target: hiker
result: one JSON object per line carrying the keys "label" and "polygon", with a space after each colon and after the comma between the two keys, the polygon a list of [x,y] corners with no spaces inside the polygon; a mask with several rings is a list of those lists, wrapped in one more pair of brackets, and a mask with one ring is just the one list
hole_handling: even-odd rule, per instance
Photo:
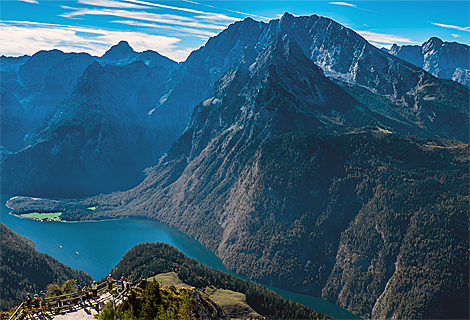
{"label": "hiker", "polygon": [[84,288],[83,289],[84,294],[85,298],[85,301],[88,301],[90,298],[89,294],[90,290],[90,287],[89,289],[88,284],[85,284]]}
{"label": "hiker", "polygon": [[26,302],[27,309],[30,310],[32,306],[32,300],[30,294],[31,293],[27,293]]}
{"label": "hiker", "polygon": [[115,281],[116,283],[116,293],[115,294],[117,295],[119,291],[119,280],[117,277]]}
{"label": "hiker", "polygon": [[40,307],[42,311],[45,311],[46,309],[46,303],[45,298],[46,300],[46,293],[45,295],[44,291],[40,291],[40,296],[39,294],[40,300]]}
{"label": "hiker", "polygon": [[121,292],[125,290],[124,281],[124,276],[122,276],[121,279]]}
{"label": "hiker", "polygon": [[108,289],[109,293],[112,293],[112,287],[113,279],[111,275],[112,274],[109,274],[107,279],[108,285]]}
{"label": "hiker", "polygon": [[98,286],[96,281],[93,281],[92,286],[92,291],[93,299],[95,299],[96,301],[97,295]]}
{"label": "hiker", "polygon": [[40,304],[40,301],[37,293],[36,295],[35,293],[33,302],[34,304],[35,312],[38,313]]}
{"label": "hiker", "polygon": [[82,285],[78,285],[77,291],[77,295],[78,295],[80,299],[79,303],[82,304],[83,300],[83,296],[82,298],[83,292],[81,286]]}
{"label": "hiker", "polygon": [[128,285],[127,278],[124,278],[123,280],[123,284],[124,290],[127,290],[128,289]]}

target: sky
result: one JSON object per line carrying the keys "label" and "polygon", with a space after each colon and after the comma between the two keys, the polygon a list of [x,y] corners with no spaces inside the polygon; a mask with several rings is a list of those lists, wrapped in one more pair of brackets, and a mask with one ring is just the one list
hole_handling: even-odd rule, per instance
{"label": "sky", "polygon": [[315,14],[330,18],[355,31],[379,48],[384,47],[389,48],[395,43],[399,45],[419,45],[434,35],[444,40],[470,44],[470,0],[456,1],[326,1],[244,0],[232,1],[174,0],[170,1],[150,0],[0,0],[0,55],[12,56],[31,55],[40,50],[58,49],[67,52],[87,52],[96,56],[101,56],[112,46],[123,40],[128,41],[135,51],[154,50],[178,62],[184,61],[192,51],[204,45],[209,38],[215,36],[229,25],[237,21],[250,17],[256,20],[267,22],[272,19],[279,19],[285,11],[297,16]]}

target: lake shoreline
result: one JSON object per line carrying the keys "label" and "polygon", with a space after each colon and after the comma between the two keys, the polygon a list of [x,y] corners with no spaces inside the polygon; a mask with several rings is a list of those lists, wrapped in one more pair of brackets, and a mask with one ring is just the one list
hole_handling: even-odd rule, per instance
{"label": "lake shoreline", "polygon": [[[169,244],[175,247],[186,255],[197,260],[209,267],[233,274],[243,279],[245,278],[229,270],[215,254],[193,238],[180,231],[154,219],[140,216],[122,216],[109,219],[101,219],[46,221],[51,223],[41,223],[14,213],[7,214],[2,208],[2,217],[9,215],[10,219],[2,219],[2,222],[14,231],[32,240],[36,245],[38,251],[48,254],[70,267],[82,270],[90,274],[94,279],[99,279],[106,275],[119,262],[122,257],[131,247],[144,242],[161,242]],[[314,310],[331,315],[338,319],[361,319],[348,311],[323,299],[304,293],[293,292],[261,284],[286,298],[301,303]],[[7,195],[2,195],[2,203],[5,207]],[[114,241],[112,245],[107,242],[110,238]],[[89,222],[82,224],[78,222]],[[123,233],[127,237],[122,237]]]}

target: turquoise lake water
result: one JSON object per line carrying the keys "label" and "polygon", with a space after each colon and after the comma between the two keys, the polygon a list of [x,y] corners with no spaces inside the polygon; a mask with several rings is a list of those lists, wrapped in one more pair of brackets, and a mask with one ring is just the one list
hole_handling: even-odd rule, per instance
{"label": "turquoise lake water", "polygon": [[[9,214],[10,210],[4,205],[11,196],[1,195],[1,214],[0,221],[14,231],[32,240],[36,245],[36,249],[40,252],[47,253],[59,261],[73,268],[80,269],[90,274],[95,280],[99,280],[107,275],[129,249],[142,242],[162,242],[172,245],[188,256],[194,258],[210,267],[232,273],[224,266],[219,258],[196,240],[177,230],[155,221],[144,219],[123,219],[100,221],[72,222],[40,222],[30,219],[20,218]],[[337,319],[362,319],[342,308],[322,299],[303,294],[295,293],[267,286],[284,297],[301,303],[319,312],[328,314]]]}

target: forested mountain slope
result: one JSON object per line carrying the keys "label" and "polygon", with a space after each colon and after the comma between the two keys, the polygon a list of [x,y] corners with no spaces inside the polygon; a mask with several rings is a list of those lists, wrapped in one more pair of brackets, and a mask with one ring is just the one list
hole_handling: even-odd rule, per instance
{"label": "forested mountain slope", "polygon": [[[307,131],[321,128],[326,132],[346,132],[350,129],[368,125],[407,135],[435,138],[443,138],[468,142],[469,89],[453,81],[439,79],[420,68],[374,47],[354,31],[328,18],[315,15],[295,17],[287,13],[280,18],[264,23],[249,18],[234,23],[191,54],[185,62],[177,64],[155,52],[147,51],[138,54],[125,42],[120,42],[101,57],[94,57],[84,54],[66,54],[57,50],[39,52],[31,57],[16,59],[2,57],[5,71],[2,84],[11,94],[10,105],[18,109],[18,102],[25,110],[6,112],[7,122],[21,124],[12,136],[4,135],[13,149],[1,154],[4,192],[41,196],[78,197],[129,188],[141,181],[143,168],[161,157],[186,128],[195,106],[201,102],[214,97],[214,91],[220,90],[222,76],[228,79],[230,72],[246,84],[239,67],[242,59],[245,73],[251,73],[262,59],[262,55],[280,38],[290,39],[285,43],[296,43],[300,50],[291,56],[302,57],[298,62],[303,66],[319,66],[326,76],[336,80],[350,96],[347,101],[336,101],[345,104],[343,109],[332,109],[341,113],[337,119],[324,108],[311,113],[319,122]],[[125,70],[140,63],[152,70],[165,70],[167,74],[152,72],[142,81],[123,71],[119,83],[113,81],[98,83],[86,74],[93,61],[109,66],[102,68],[104,73],[111,68]],[[317,96],[310,91],[310,97],[302,95],[302,89],[311,87],[311,83],[298,77],[291,79],[288,70],[279,75],[290,90],[294,90],[299,100],[310,103],[318,98],[320,104],[336,97],[341,98],[345,94],[332,87]],[[94,106],[89,110],[82,106],[103,103],[106,116],[96,115]],[[129,111],[138,108],[139,117],[130,117],[135,122],[129,127]],[[74,173],[70,175],[58,164],[67,163]],[[94,87],[95,95],[90,95],[83,87]],[[25,113],[28,121],[18,121],[16,117]],[[251,78],[251,85],[258,88],[257,78]],[[77,128],[78,123],[81,127],[89,127],[84,134]],[[25,145],[21,146],[21,138],[27,131]],[[108,108],[109,102],[121,108]],[[70,180],[77,180],[76,186],[70,186]],[[89,125],[80,119],[91,119]],[[128,174],[121,168],[131,168]],[[123,140],[118,149],[114,145]],[[103,134],[107,139],[101,143]]]}
{"label": "forested mountain slope", "polygon": [[150,68],[140,60],[123,66],[100,65],[97,61],[90,65],[79,79],[73,91],[40,126],[30,131],[26,139],[26,147],[19,151],[2,155],[2,191],[11,194],[32,194],[55,197],[83,197],[106,191],[123,190],[137,185],[144,177],[142,172],[145,167],[154,164],[159,153],[154,153],[160,147],[159,141],[154,139],[153,127],[146,122],[148,111],[159,98],[165,80],[168,76],[168,71],[162,67]]}

